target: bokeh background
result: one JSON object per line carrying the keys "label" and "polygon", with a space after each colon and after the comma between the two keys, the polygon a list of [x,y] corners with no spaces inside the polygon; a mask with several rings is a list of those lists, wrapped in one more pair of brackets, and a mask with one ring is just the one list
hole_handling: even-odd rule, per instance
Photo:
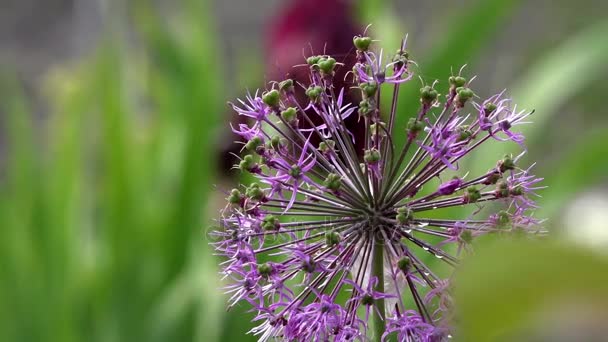
{"label": "bokeh background", "polygon": [[[231,143],[227,122],[233,118],[225,103],[244,94],[246,89],[264,88],[267,81],[285,76],[291,64],[303,62],[303,49],[333,52],[347,59],[352,37],[371,23],[370,31],[387,49],[409,32],[409,52],[420,65],[418,73],[427,80],[446,80],[451,70],[467,63],[466,74],[479,75],[472,88],[483,97],[506,88],[519,105],[535,110],[534,124],[526,128],[529,151],[527,161],[538,161],[536,172],[546,178],[537,216],[545,218],[554,238],[541,246],[522,243],[480,249],[462,283],[463,327],[477,332],[521,325],[524,313],[560,312],[564,315],[541,315],[548,327],[565,326],[569,329],[536,329],[537,340],[575,340],[577,336],[606,337],[604,311],[596,312],[598,303],[606,304],[608,229],[608,119],[606,104],[608,84],[608,2],[599,0],[469,0],[465,1],[213,0],[148,1],[78,0],[0,0],[0,341],[248,341],[251,315],[240,307],[226,313],[217,264],[205,234],[224,198],[220,190],[232,187],[241,175],[229,170]],[[406,122],[416,104],[417,81],[403,86],[401,122]],[[482,150],[466,167],[485,172],[487,160],[495,160],[509,150]],[[594,297],[590,305],[558,306],[559,311],[546,307],[555,298],[568,298],[577,304],[580,293]]]}

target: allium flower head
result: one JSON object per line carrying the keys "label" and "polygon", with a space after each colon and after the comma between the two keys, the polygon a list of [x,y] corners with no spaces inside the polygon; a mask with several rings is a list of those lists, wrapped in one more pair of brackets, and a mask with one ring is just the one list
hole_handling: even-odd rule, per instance
{"label": "allium flower head", "polygon": [[[227,282],[230,306],[243,302],[252,307],[258,326],[251,330],[260,340],[317,341],[386,340],[395,338],[401,341],[440,341],[450,337],[449,315],[452,307],[449,270],[458,265],[461,256],[471,250],[471,244],[479,235],[518,232],[537,233],[539,221],[531,217],[540,179],[531,174],[531,167],[520,168],[521,155],[508,155],[484,161],[489,167],[487,173],[472,175],[461,169],[462,161],[484,143],[512,143],[523,147],[524,138],[517,130],[530,113],[516,108],[502,91],[486,99],[479,99],[462,73],[448,77],[449,93],[441,96],[434,87],[438,81],[420,88],[420,107],[404,128],[397,125],[396,116],[416,112],[415,108],[398,108],[399,87],[413,78],[412,61],[403,44],[394,56],[372,51],[373,40],[359,36],[353,39],[357,62],[349,76],[353,83],[351,89],[335,89],[334,74],[341,64],[328,55],[309,56],[301,67],[309,71],[309,83],[300,85],[289,79],[271,83],[268,87],[230,105],[238,114],[248,118],[250,124],[240,124],[232,130],[246,140],[237,168],[255,178],[251,184],[238,186],[227,194],[228,203],[222,212],[214,246],[223,259],[221,272]],[[344,124],[344,119],[354,114],[366,125],[365,141],[356,144],[355,137]],[[344,103],[344,93],[353,90],[360,93],[360,103]],[[380,105],[381,92],[392,91],[392,102]],[[305,104],[298,100],[294,93],[300,89],[308,96]],[[459,207],[464,216],[454,217],[452,207]],[[404,145],[396,146],[397,137],[403,137]]]}

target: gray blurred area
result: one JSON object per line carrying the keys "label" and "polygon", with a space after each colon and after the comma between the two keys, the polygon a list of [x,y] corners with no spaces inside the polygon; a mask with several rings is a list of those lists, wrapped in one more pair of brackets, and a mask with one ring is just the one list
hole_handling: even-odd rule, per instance
{"label": "gray blurred area", "polygon": [[[108,15],[111,0],[0,0],[0,66],[13,69],[30,84],[54,65],[66,63],[82,55],[94,47],[103,30],[104,14]],[[488,68],[510,70],[510,75],[503,75],[509,78],[513,77],[513,71],[519,72],[525,61],[560,42],[568,33],[572,33],[586,24],[608,14],[608,2],[601,0],[581,0],[576,2],[561,0],[533,0],[524,2],[510,22],[496,38],[495,43],[487,48]],[[289,0],[213,0],[213,9],[216,14],[217,29],[224,43],[223,54],[228,58],[246,49],[258,47],[271,16],[289,3]],[[433,48],[424,42],[441,34],[446,28],[442,26],[453,9],[464,7],[476,2],[469,0],[450,1],[446,0],[424,1],[392,0],[393,6],[412,37],[417,40],[417,47]],[[166,0],[157,2],[164,8],[170,9],[176,2]],[[487,70],[477,70],[481,74]]]}

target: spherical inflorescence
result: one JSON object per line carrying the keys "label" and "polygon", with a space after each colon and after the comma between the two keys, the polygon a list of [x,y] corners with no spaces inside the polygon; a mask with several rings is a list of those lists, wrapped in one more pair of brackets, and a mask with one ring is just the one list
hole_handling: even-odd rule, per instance
{"label": "spherical inflorescence", "polygon": [[[235,112],[250,119],[250,124],[240,124],[232,130],[245,141],[237,168],[254,176],[257,181],[231,190],[214,236],[216,252],[223,256],[222,273],[229,283],[226,288],[231,306],[239,302],[249,302],[259,325],[251,331],[262,340],[277,338],[292,341],[340,341],[395,338],[401,341],[439,341],[449,337],[450,329],[448,319],[451,309],[449,274],[441,274],[440,270],[457,266],[462,252],[469,250],[473,239],[485,233],[538,232],[538,221],[530,216],[536,205],[532,199],[541,180],[517,165],[522,155],[507,155],[497,161],[490,161],[487,173],[471,176],[459,169],[462,160],[484,143],[510,141],[523,146],[524,138],[516,129],[531,113],[517,110],[503,92],[480,101],[462,74],[448,77],[449,91],[444,97],[434,89],[435,83],[420,88],[420,108],[404,127],[396,127],[399,86],[413,78],[412,62],[404,44],[388,62],[371,50],[372,40],[368,37],[354,37],[357,62],[349,76],[361,98],[358,104],[344,103],[346,89],[334,89],[334,71],[342,65],[335,59],[325,55],[307,57],[304,67],[310,71],[310,84],[300,84],[288,79],[271,83],[271,88],[231,105]],[[357,150],[353,135],[343,121],[351,115],[357,115],[365,127],[364,150]],[[379,105],[382,91],[392,91],[393,99],[387,106]],[[453,207],[471,210],[462,217],[453,218]],[[306,94],[306,103],[297,100],[295,93],[300,90]],[[404,138],[404,146],[395,146],[398,135]]]}

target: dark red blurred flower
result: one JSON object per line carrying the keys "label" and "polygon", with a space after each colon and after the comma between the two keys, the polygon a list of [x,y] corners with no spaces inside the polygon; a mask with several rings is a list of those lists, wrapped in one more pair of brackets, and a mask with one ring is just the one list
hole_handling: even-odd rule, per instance
{"label": "dark red blurred flower", "polygon": [[[343,0],[296,0],[288,2],[270,21],[267,28],[265,42],[266,80],[282,80],[288,78],[305,85],[310,84],[308,66],[292,67],[294,65],[305,64],[305,58],[312,55],[327,54],[332,56],[345,65],[335,69],[334,85],[337,90],[343,88],[348,89],[349,85],[345,80],[346,73],[351,70],[355,62],[355,53],[352,41],[354,36],[363,32],[362,26],[355,21],[353,1]],[[228,152],[238,152],[242,145],[230,144],[229,148],[222,153],[222,163],[226,171],[237,161],[234,157],[230,156]],[[347,127],[356,135],[356,141],[362,141],[358,138],[363,136],[364,130],[359,128],[357,115],[353,115],[346,120]],[[305,97],[304,89],[296,86],[296,95],[303,104]],[[356,93],[348,91],[344,102],[356,102]],[[235,134],[232,140],[240,140]],[[310,118],[316,118],[311,112]],[[260,89],[266,86],[260,84]],[[244,120],[241,116],[237,120]],[[312,141],[314,145],[319,141]]]}

